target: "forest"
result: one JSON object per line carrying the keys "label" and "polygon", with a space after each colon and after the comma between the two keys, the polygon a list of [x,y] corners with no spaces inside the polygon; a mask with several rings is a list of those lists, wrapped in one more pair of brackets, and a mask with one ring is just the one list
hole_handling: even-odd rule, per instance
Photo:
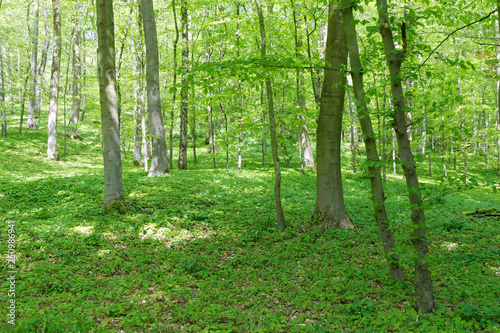
{"label": "forest", "polygon": [[0,332],[442,332],[500,332],[500,17],[500,0],[167,0],[0,0],[0,277]]}

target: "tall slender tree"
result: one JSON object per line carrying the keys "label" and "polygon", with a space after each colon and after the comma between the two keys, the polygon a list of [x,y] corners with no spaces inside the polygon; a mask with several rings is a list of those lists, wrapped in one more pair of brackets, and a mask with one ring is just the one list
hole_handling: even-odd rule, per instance
{"label": "tall slender tree", "polygon": [[47,60],[47,56],[50,44],[50,23],[49,25],[47,10],[46,5],[46,1],[43,1],[42,8],[45,24],[44,28],[45,34],[45,39],[42,51],[40,63],[36,79],[35,105],[35,114],[39,116],[42,104],[42,88],[43,76],[45,71]]}
{"label": "tall slender tree", "polygon": [[120,211],[125,211],[123,200],[122,168],[120,151],[119,120],[117,101],[116,79],[115,66],[115,48],[114,25],[113,4],[113,0],[96,0],[98,43],[98,64],[101,119],[101,130],[104,167],[104,203],[108,210],[116,208]]}
{"label": "tall slender tree", "polygon": [[61,50],[61,5],[59,0],[53,0],[53,32],[54,44],[52,58],[52,62],[50,86],[49,108],[48,121],[48,132],[47,155],[48,159],[57,159],[57,121],[58,105],[59,83],[60,70]]}
{"label": "tall slender tree", "polygon": [[6,137],[7,137],[7,124],[5,110],[5,101],[4,80],[4,65],[2,47],[1,38],[0,41],[0,112],[1,132],[1,136]]}
{"label": "tall slender tree", "polygon": [[424,208],[423,208],[419,183],[413,153],[411,149],[407,128],[406,117],[406,104],[402,86],[401,71],[401,65],[403,61],[404,54],[404,50],[399,50],[395,47],[388,12],[387,0],[377,0],[377,5],[379,20],[379,27],[382,37],[385,55],[390,75],[393,111],[393,126],[396,134],[399,154],[404,173],[407,186],[413,225],[412,241],[415,253],[415,271],[416,307],[418,311],[424,314],[433,311],[435,307],[432,281],[427,258],[428,250]]}
{"label": "tall slender tree", "polygon": [[180,95],[181,95],[180,118],[180,131],[179,148],[178,169],[187,169],[187,150],[188,118],[188,76],[187,78],[188,72],[189,51],[188,42],[188,10],[186,0],[181,0],[181,22],[182,30],[181,34],[182,40],[182,80],[181,78],[182,83]]}
{"label": "tall slender tree", "polygon": [[324,80],[321,94],[317,133],[317,191],[316,206],[312,214],[311,218],[317,222],[321,228],[353,228],[354,226],[346,211],[343,193],[341,169],[341,156],[340,151],[342,128],[342,119],[344,103],[346,78],[343,71],[347,63],[347,49],[345,33],[343,25],[342,14],[336,1],[332,1],[329,6],[329,14],[325,60],[327,64],[324,73]]}
{"label": "tall slender tree", "polygon": [[73,60],[72,64],[73,70],[72,98],[72,105],[70,113],[70,117],[68,126],[69,130],[68,130],[70,137],[74,139],[78,137],[78,132],[77,128],[81,109],[81,84],[82,80],[81,73],[81,56],[80,47],[81,33],[80,24],[77,19],[75,19],[73,29],[72,43],[73,49]]}
{"label": "tall slender tree", "polygon": [[38,39],[39,31],[38,27],[39,19],[39,1],[35,0],[33,4],[34,18],[33,22],[32,41],[32,56],[30,68],[30,93],[28,101],[28,112],[27,127],[29,128],[36,129],[35,104],[36,86],[36,74],[38,51]]}
{"label": "tall slender tree", "polygon": [[[275,203],[277,218],[277,225],[280,230],[284,231],[286,227],[284,215],[281,202],[281,175],[278,151],[278,147],[276,131],[276,126],[274,110],[273,91],[271,80],[268,72],[265,77],[265,84],[267,97],[269,121],[271,141],[273,160],[274,164],[275,180],[274,192],[275,196]],[[255,0],[259,22],[261,41],[260,49],[262,61],[266,59],[266,37],[264,19],[262,9],[262,5],[260,0]]]}
{"label": "tall slender tree", "polygon": [[151,164],[148,176],[162,176],[169,172],[168,166],[167,151],[163,118],[161,107],[161,98],[159,84],[159,63],[157,35],[153,4],[152,0],[141,0],[144,32],[146,48],[146,74],[148,111],[150,120],[152,144],[152,153]]}

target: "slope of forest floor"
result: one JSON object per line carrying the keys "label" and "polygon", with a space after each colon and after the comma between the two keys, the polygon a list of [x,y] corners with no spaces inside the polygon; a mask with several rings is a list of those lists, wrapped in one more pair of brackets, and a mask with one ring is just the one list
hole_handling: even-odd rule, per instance
{"label": "slope of forest floor", "polygon": [[[103,214],[103,168],[98,125],[88,121],[79,126],[82,141],[68,141],[66,155],[59,162],[45,159],[46,130],[25,130],[18,136],[15,126],[9,127],[9,138],[0,138],[0,195],[1,239],[0,252],[2,276],[7,276],[7,222],[15,221],[16,245],[16,332],[446,332],[500,332],[500,221],[493,217],[478,218],[458,213],[480,209],[500,208],[499,196],[480,182],[485,177],[478,162],[469,161],[469,173],[480,181],[470,188],[444,184],[437,179],[426,177],[425,162],[420,171],[425,199],[430,251],[429,260],[434,281],[437,312],[421,317],[414,311],[413,264],[409,210],[405,184],[401,176],[388,176],[386,190],[388,215],[394,230],[407,281],[401,285],[390,281],[372,212],[368,179],[361,173],[353,174],[344,162],[344,188],[347,209],[357,229],[316,231],[308,220],[315,203],[315,172],[309,169],[302,175],[296,159],[291,169],[283,169],[283,205],[288,228],[283,234],[275,227],[272,162],[269,151],[267,167],[260,166],[259,145],[247,145],[243,152],[246,168],[237,173],[235,161],[231,160],[230,170],[226,170],[223,151],[217,158],[218,169],[213,169],[212,159],[200,140],[199,163],[195,165],[190,158],[188,171],[172,170],[170,177],[148,178],[142,168],[131,165],[130,150],[123,162],[124,193],[128,208],[127,215]],[[10,283],[3,277],[1,283],[0,332],[8,332],[6,296]],[[450,180],[459,178],[459,172],[450,171]],[[62,155],[64,138],[59,136],[59,151]],[[344,161],[350,161],[347,150]]]}

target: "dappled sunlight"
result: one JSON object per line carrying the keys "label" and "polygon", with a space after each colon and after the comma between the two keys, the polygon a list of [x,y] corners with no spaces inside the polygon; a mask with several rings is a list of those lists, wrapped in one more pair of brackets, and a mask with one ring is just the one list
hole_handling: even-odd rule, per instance
{"label": "dappled sunlight", "polygon": [[76,232],[74,233],[78,233],[82,235],[87,236],[93,233],[94,229],[94,226],[76,226],[72,229]]}

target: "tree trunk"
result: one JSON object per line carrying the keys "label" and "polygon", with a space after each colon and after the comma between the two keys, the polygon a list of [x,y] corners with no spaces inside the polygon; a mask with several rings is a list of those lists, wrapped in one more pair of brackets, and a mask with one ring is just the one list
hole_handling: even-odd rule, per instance
{"label": "tree trunk", "polygon": [[344,104],[346,78],[343,71],[347,63],[347,49],[346,40],[342,17],[337,5],[332,1],[329,6],[329,12],[327,40],[325,59],[328,65],[325,69],[321,98],[317,132],[317,193],[316,206],[311,217],[319,223],[321,228],[355,228],[346,210],[343,193],[341,169],[341,143],[342,119]]}
{"label": "tree trunk", "polygon": [[400,72],[403,59],[403,52],[395,49],[388,13],[386,0],[377,0],[377,6],[379,18],[379,26],[383,41],[385,54],[390,74],[394,113],[393,111],[394,128],[397,137],[399,152],[408,190],[411,212],[411,217],[413,224],[413,231],[412,240],[416,256],[415,263],[416,308],[420,312],[425,314],[433,311],[435,307],[432,280],[427,260],[428,250],[424,210],[422,206],[421,196],[414,158],[410,145],[405,116],[406,106],[403,92]]}
{"label": "tree trunk", "polygon": [[50,86],[49,108],[48,123],[48,132],[47,155],[49,159],[58,159],[57,152],[57,120],[58,106],[59,84],[61,53],[61,6],[58,0],[53,0],[53,34],[54,42],[52,58],[52,62]]}
{"label": "tree trunk", "polygon": [[38,34],[39,8],[39,4],[38,0],[35,0],[33,5],[34,7],[34,16],[32,46],[32,56],[30,70],[30,93],[28,101],[28,112],[27,127],[32,129],[36,129],[35,107],[36,83],[36,73],[38,50]]}
{"label": "tree trunk", "polygon": [[46,21],[45,26],[45,40],[42,52],[41,60],[36,79],[35,107],[35,114],[38,115],[40,114],[42,103],[42,87],[43,77],[45,70],[47,58],[48,51],[50,43],[50,26],[47,17],[48,17],[47,12],[46,6],[44,0],[42,8],[45,21]]}
{"label": "tree trunk", "polygon": [[402,266],[401,267],[394,238],[390,228],[385,206],[385,198],[380,168],[380,161],[377,149],[376,139],[367,105],[365,101],[365,95],[363,77],[355,28],[352,22],[354,21],[351,0],[342,0],[343,14],[343,20],[345,28],[351,66],[351,73],[353,84],[354,95],[358,103],[356,103],[359,122],[362,130],[367,156],[368,173],[370,178],[372,199],[375,219],[378,227],[388,265],[390,276],[393,279],[402,282],[404,278]]}
{"label": "tree trunk", "polygon": [[[286,228],[284,215],[281,204],[281,176],[278,152],[278,147],[276,133],[276,127],[274,111],[273,92],[269,74],[267,74],[265,81],[267,97],[271,142],[273,159],[274,163],[275,181],[274,194],[275,192],[275,202],[277,218],[277,226],[282,232]],[[261,38],[261,57],[264,61],[266,57],[266,38],[264,20],[261,2],[260,0],[255,0],[259,22]]]}
{"label": "tree trunk", "polygon": [[178,169],[183,170],[187,170],[187,149],[188,115],[188,64],[189,58],[188,35],[188,12],[186,0],[181,0],[181,14],[182,36],[182,64],[183,70],[181,92],[180,123],[180,135],[179,148]]}
{"label": "tree trunk", "polygon": [[73,68],[72,101],[72,105],[70,113],[70,117],[68,125],[70,138],[74,139],[78,138],[77,127],[78,122],[81,109],[81,64],[80,41],[80,37],[81,33],[78,20],[74,22],[75,25],[73,31],[72,41],[73,47]]}
{"label": "tree trunk", "polygon": [[135,104],[133,110],[133,114],[135,127],[134,136],[133,165],[142,166],[142,156],[141,152],[142,142],[142,110],[143,78],[143,68],[142,64],[143,60],[142,53],[142,44],[143,43],[139,42],[140,50],[136,50],[135,41],[131,41],[131,53],[136,56],[133,57],[134,79],[134,84],[133,84]]}
{"label": "tree trunk", "polygon": [[0,41],[0,113],[1,131],[1,135],[2,137],[6,137],[8,136],[7,129],[7,124],[5,110],[5,102],[4,81],[4,65],[2,47],[3,47],[1,38]]}
{"label": "tree trunk", "polygon": [[101,118],[102,143],[103,149],[104,171],[104,185],[105,189],[104,202],[107,209],[116,209],[121,212],[125,212],[125,206],[123,200],[122,169],[120,150],[120,146],[119,131],[116,83],[115,62],[114,25],[113,12],[113,0],[96,0],[97,12],[98,52],[98,58]]}
{"label": "tree trunk", "polygon": [[151,164],[148,176],[162,176],[169,172],[167,156],[167,151],[163,118],[161,107],[161,97],[159,85],[159,61],[157,35],[153,4],[152,0],[141,0],[144,32],[146,44],[146,66],[147,96],[148,110],[150,125],[152,145],[152,151]]}
{"label": "tree trunk", "polygon": [[[496,39],[497,41],[496,56],[497,60],[496,71],[497,80],[496,83],[496,92],[497,114],[497,130],[500,131],[500,0],[497,0],[497,35]],[[498,161],[497,159],[498,167],[498,175],[500,175],[500,135],[497,139],[497,147]]]}

